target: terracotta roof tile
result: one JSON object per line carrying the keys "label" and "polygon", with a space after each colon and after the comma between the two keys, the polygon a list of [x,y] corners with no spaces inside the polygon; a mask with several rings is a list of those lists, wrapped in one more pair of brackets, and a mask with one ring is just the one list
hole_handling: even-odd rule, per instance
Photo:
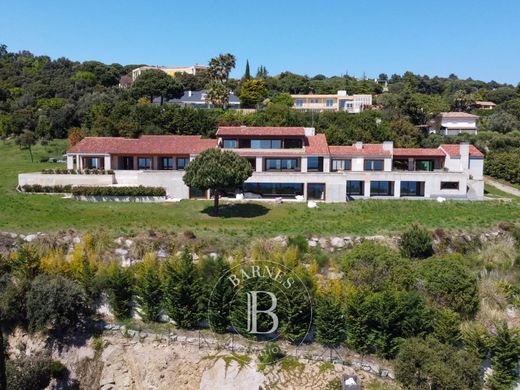
{"label": "terracotta roof tile", "polygon": [[391,152],[383,149],[383,144],[365,144],[365,142],[360,150],[353,145],[345,146],[329,146],[330,153],[333,157],[338,156],[374,156],[391,157]]}
{"label": "terracotta roof tile", "polygon": [[393,153],[394,157],[408,157],[406,156],[415,157],[445,157],[446,153],[441,150],[442,149],[436,148],[394,148]]}
{"label": "terracotta roof tile", "polygon": [[305,136],[305,131],[304,127],[251,127],[239,126],[237,127],[219,127],[217,131],[217,136],[284,136]]}
{"label": "terracotta roof tile", "polygon": [[444,118],[478,118],[478,116],[464,112],[440,112],[442,113],[438,114]]}
{"label": "terracotta roof tile", "polygon": [[[449,155],[453,157],[460,157],[460,145],[456,144],[443,144],[439,146],[443,150]],[[484,157],[484,154],[473,145],[469,145],[469,152],[471,157]]]}

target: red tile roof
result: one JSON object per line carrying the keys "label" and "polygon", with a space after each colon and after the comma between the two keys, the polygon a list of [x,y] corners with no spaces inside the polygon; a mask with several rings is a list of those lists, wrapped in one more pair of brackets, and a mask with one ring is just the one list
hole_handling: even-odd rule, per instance
{"label": "red tile roof", "polygon": [[345,146],[329,146],[330,153],[333,157],[340,156],[374,156],[391,157],[391,152],[383,149],[383,144],[365,144],[365,142],[360,150],[353,145]]}
{"label": "red tile roof", "polygon": [[441,150],[442,149],[436,148],[394,148],[393,153],[394,157],[445,157],[446,153]]}
{"label": "red tile roof", "polygon": [[303,149],[233,149],[233,151],[242,156],[274,156],[272,155],[281,156],[290,156],[329,155],[329,147],[326,138],[324,134],[316,134],[318,135],[306,137],[307,143]]}
{"label": "red tile roof", "polygon": [[182,155],[197,154],[204,150],[217,146],[216,140],[212,139],[203,139],[199,136],[159,135],[145,135],[138,139],[131,139],[119,137],[87,137],[70,149],[67,153],[95,153],[118,154],[133,154],[137,155],[150,154],[177,154]]}
{"label": "red tile roof", "polygon": [[[449,155],[453,157],[460,157],[460,145],[456,144],[443,144],[439,146],[443,150]],[[473,145],[469,145],[469,151],[470,157],[484,157],[484,154]]]}
{"label": "red tile roof", "polygon": [[261,136],[259,137],[276,136],[280,137],[283,136],[305,136],[305,131],[304,127],[252,127],[240,126],[238,127],[219,127],[217,131],[217,136]]}

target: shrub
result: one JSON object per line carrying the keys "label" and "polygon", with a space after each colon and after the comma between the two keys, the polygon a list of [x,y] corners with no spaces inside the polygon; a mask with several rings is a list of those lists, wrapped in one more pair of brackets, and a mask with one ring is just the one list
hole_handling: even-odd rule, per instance
{"label": "shrub", "polygon": [[142,186],[134,187],[108,187],[110,186],[101,187],[77,186],[72,188],[72,194],[75,196],[133,196],[137,197],[146,196],[150,196],[159,197],[166,196],[166,190],[161,187],[146,187]]}
{"label": "shrub", "polygon": [[403,256],[410,258],[423,259],[429,257],[433,254],[432,239],[431,235],[428,230],[414,224],[411,229],[403,233],[400,243],[400,249]]}
{"label": "shrub", "polygon": [[67,372],[68,371],[67,367],[57,360],[55,360],[51,362],[50,369],[50,373],[52,378],[63,378]]}
{"label": "shrub", "polygon": [[13,360],[8,360],[6,364],[7,388],[11,390],[25,390],[29,389],[34,390],[40,390],[44,389],[49,385],[51,378],[51,360],[44,356],[26,356]]}
{"label": "shrub", "polygon": [[21,188],[23,192],[42,193],[71,193],[72,189],[72,185],[64,185],[44,186],[36,184],[34,185],[25,185],[21,187]]}
{"label": "shrub", "polygon": [[133,292],[132,293],[133,278],[131,272],[127,269],[120,266],[114,261],[109,266],[107,272],[107,284],[108,302],[111,309],[117,319],[124,319],[130,317],[131,313],[131,303]]}
{"label": "shrub", "polygon": [[29,328],[31,331],[48,330],[60,331],[75,325],[86,317],[88,313],[87,299],[83,290],[78,283],[59,276],[50,276],[42,274],[34,278],[27,296],[27,315],[29,322]]}
{"label": "shrub", "polygon": [[283,358],[285,354],[277,344],[273,343],[268,343],[260,353],[259,358],[260,362],[263,366],[274,363]]}
{"label": "shrub", "polygon": [[293,246],[297,248],[300,255],[302,255],[306,253],[308,249],[308,243],[307,239],[303,236],[302,235],[299,235],[295,236],[289,237],[288,242],[288,246]]}
{"label": "shrub", "polygon": [[40,172],[43,174],[83,174],[90,175],[88,174],[97,175],[111,175],[115,172],[113,170],[97,169],[88,169],[82,170],[68,169],[64,169],[57,168],[53,169],[44,169]]}

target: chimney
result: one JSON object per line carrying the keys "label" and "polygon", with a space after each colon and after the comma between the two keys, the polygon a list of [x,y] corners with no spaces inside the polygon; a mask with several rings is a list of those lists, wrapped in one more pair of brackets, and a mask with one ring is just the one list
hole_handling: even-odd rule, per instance
{"label": "chimney", "polygon": [[383,144],[383,150],[388,151],[392,153],[393,151],[393,141],[384,141]]}
{"label": "chimney", "polygon": [[347,96],[347,91],[345,90],[338,90],[337,93],[338,96]]}
{"label": "chimney", "polygon": [[188,97],[191,97],[192,96],[192,92],[190,89],[188,92]]}
{"label": "chimney", "polygon": [[357,142],[353,145],[356,149],[360,150],[363,149],[363,142],[357,141],[359,142]]}
{"label": "chimney", "polygon": [[314,136],[315,134],[315,128],[313,127],[304,127],[304,130],[305,136]]}
{"label": "chimney", "polygon": [[463,171],[469,169],[469,146],[470,146],[468,142],[461,142],[459,147],[460,153],[460,157],[461,167]]}

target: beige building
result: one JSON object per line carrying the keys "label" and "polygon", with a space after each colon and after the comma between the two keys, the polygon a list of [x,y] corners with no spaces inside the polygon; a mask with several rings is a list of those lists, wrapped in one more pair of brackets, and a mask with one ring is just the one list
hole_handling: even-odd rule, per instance
{"label": "beige building", "polygon": [[143,71],[154,69],[160,70],[164,72],[173,77],[178,73],[185,73],[195,75],[207,69],[207,66],[203,65],[196,64],[192,66],[176,67],[149,66],[143,66],[132,70],[132,81],[135,81],[137,77],[139,77]]}
{"label": "beige building", "polygon": [[463,133],[477,134],[477,122],[479,116],[463,112],[441,112],[431,121],[430,132],[442,135],[455,135]]}
{"label": "beige building", "polygon": [[345,111],[351,113],[358,113],[363,111],[368,106],[372,106],[372,95],[366,94],[361,94],[347,95],[346,90],[341,90],[334,94],[317,94],[291,95],[293,99],[293,109],[303,111],[315,111],[319,112],[326,111]]}

